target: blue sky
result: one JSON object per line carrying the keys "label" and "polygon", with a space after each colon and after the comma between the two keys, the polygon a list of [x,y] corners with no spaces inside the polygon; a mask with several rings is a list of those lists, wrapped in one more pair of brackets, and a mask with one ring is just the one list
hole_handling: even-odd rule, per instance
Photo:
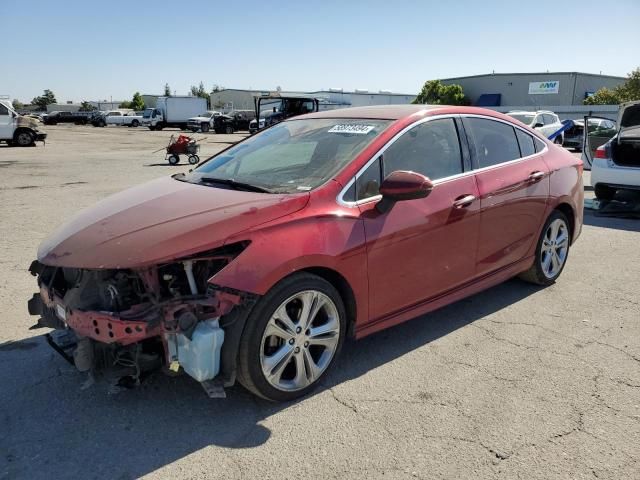
{"label": "blue sky", "polygon": [[3,33],[0,37],[0,93],[26,102],[49,87],[62,100],[129,99],[134,91],[160,94],[166,81],[177,94],[186,94],[190,86],[203,81],[208,90],[214,83],[230,88],[309,90],[337,87],[347,90],[358,88],[416,93],[425,80],[490,72],[541,71],[580,71],[624,76],[640,64],[637,47],[640,40],[640,0],[596,1],[445,1],[301,1],[245,0],[228,2],[115,0],[99,1],[0,0],[0,15]]}

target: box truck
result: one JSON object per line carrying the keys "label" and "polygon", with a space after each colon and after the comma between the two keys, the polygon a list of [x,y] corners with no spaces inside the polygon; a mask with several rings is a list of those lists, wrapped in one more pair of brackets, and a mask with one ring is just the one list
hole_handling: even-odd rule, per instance
{"label": "box truck", "polygon": [[163,96],[157,98],[156,107],[146,109],[143,115],[142,124],[152,130],[161,130],[168,127],[186,129],[189,118],[195,117],[207,111],[207,104],[206,99],[198,97],[188,96],[175,96],[169,97]]}
{"label": "box truck", "polygon": [[19,115],[14,109],[12,104],[7,97],[0,99],[0,142],[5,142],[10,145],[23,146],[31,146],[37,141],[45,141],[47,134],[39,130],[38,120],[31,118]]}

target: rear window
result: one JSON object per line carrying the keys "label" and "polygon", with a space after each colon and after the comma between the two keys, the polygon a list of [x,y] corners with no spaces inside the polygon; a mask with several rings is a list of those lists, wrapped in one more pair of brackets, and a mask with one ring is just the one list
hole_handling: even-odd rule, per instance
{"label": "rear window", "polygon": [[478,163],[479,168],[489,167],[520,158],[520,150],[514,128],[508,124],[493,120],[478,118],[464,118],[465,128],[468,132],[472,140],[474,155]]}
{"label": "rear window", "polygon": [[524,157],[532,155],[536,153],[536,151],[533,137],[526,133],[521,130],[516,129],[516,134],[518,142],[520,149],[521,156]]}

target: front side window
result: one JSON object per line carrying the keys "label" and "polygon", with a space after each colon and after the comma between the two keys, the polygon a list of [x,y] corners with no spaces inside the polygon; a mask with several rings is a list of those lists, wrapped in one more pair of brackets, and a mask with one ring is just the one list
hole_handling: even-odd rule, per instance
{"label": "front side window", "polygon": [[472,142],[472,149],[475,155],[479,168],[488,167],[520,158],[520,152],[515,132],[513,127],[505,123],[488,119],[476,118],[465,118],[465,129],[471,138]]}
{"label": "front side window", "polygon": [[9,115],[9,111],[7,107],[4,105],[0,103],[0,115]]}
{"label": "front side window", "polygon": [[380,161],[381,157],[379,157],[370,165],[357,177],[355,182],[356,194],[356,200],[363,200],[378,195],[382,177],[381,172],[381,165]]}
{"label": "front side window", "polygon": [[544,119],[544,124],[547,125],[553,124],[556,123],[557,119],[552,115],[548,114],[543,114],[545,115],[542,115]]}
{"label": "front side window", "polygon": [[462,155],[457,131],[454,120],[450,118],[443,118],[429,121],[415,126],[398,138],[383,154],[384,177],[397,170],[405,170],[417,172],[435,180],[462,173]]}
{"label": "front side window", "polygon": [[341,119],[314,119],[294,120],[278,124],[234,146],[209,160],[183,178],[188,182],[203,183],[219,181],[249,184],[276,193],[293,193],[311,190],[321,185],[331,178],[350,162],[384,130],[391,122],[387,120]]}

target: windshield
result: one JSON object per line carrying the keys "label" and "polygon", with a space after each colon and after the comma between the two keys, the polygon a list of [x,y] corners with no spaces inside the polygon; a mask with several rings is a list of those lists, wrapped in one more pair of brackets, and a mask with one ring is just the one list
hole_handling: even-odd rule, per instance
{"label": "windshield", "polygon": [[535,117],[535,115],[531,114],[510,114],[512,113],[508,114],[508,115],[525,124],[526,125],[531,125]]}
{"label": "windshield", "polygon": [[216,156],[185,176],[185,180],[195,183],[204,183],[216,179],[257,186],[274,193],[292,193],[312,190],[329,180],[367,146],[381,132],[391,123],[387,120],[343,119],[307,119],[283,122],[256,135]]}
{"label": "windshield", "polygon": [[153,111],[153,109],[145,109],[143,114],[143,118],[151,118]]}

